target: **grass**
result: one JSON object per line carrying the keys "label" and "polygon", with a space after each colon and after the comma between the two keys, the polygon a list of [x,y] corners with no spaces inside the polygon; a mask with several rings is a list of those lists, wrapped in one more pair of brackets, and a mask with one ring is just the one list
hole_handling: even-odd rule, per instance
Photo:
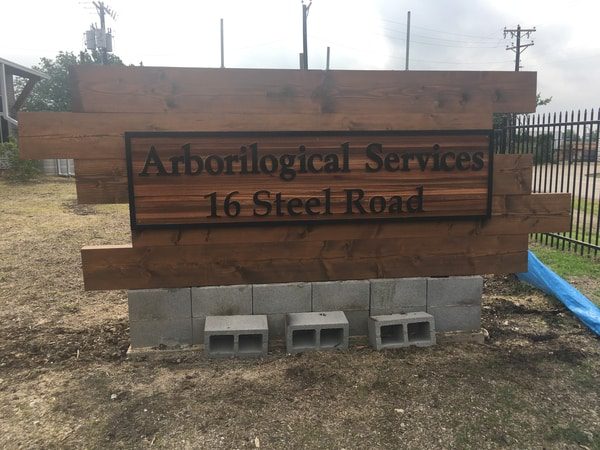
{"label": "grass", "polygon": [[[597,412],[600,401],[600,347],[598,339],[561,307],[540,292],[515,281],[514,277],[486,277],[481,325],[490,333],[484,345],[447,345],[374,352],[365,340],[353,342],[348,350],[289,356],[279,347],[271,348],[268,357],[252,360],[207,360],[201,353],[129,361],[125,355],[129,342],[126,291],[87,292],[82,287],[80,248],[84,245],[120,244],[131,241],[126,205],[76,206],[73,181],[43,178],[39,183],[12,185],[0,182],[0,383],[0,448],[257,448],[343,448],[457,448],[461,449],[532,448],[599,448],[600,430]],[[540,254],[553,256],[562,273],[588,280],[597,275],[589,260],[572,263],[573,254],[555,256],[541,248]]]}
{"label": "grass", "polygon": [[600,449],[600,438],[594,436],[594,434],[588,431],[583,430],[575,423],[571,422],[563,426],[558,426],[547,433],[547,439],[552,442],[567,442],[575,445],[582,446],[579,448],[591,448],[589,447],[585,447],[591,445],[593,449]]}
{"label": "grass", "polygon": [[583,212],[586,212],[589,219],[589,215],[593,213],[595,218],[597,216],[600,209],[600,201],[596,201],[592,202],[591,200],[587,199],[583,199],[575,198],[574,201],[574,207],[573,205],[574,210],[580,210],[581,214],[581,217],[583,217]]}
{"label": "grass", "polygon": [[600,306],[600,261],[589,257],[565,250],[565,251],[541,244],[535,243],[530,245],[530,249],[534,252],[539,259],[559,275],[576,286],[580,291],[596,304]]}
{"label": "grass", "polygon": [[539,259],[554,270],[558,274],[563,277],[580,276],[586,276],[594,278],[600,278],[600,262],[596,261],[592,259],[578,254],[560,250],[555,248],[539,244],[534,244],[530,247]]}

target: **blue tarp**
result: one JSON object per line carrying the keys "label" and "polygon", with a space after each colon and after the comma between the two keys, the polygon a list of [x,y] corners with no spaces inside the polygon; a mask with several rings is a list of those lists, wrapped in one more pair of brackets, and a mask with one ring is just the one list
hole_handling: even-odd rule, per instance
{"label": "blue tarp", "polygon": [[542,263],[530,250],[528,253],[528,272],[516,274],[519,280],[526,282],[536,287],[546,293],[553,296],[563,303],[573,314],[595,333],[600,336],[600,309],[586,297],[565,280],[559,276]]}

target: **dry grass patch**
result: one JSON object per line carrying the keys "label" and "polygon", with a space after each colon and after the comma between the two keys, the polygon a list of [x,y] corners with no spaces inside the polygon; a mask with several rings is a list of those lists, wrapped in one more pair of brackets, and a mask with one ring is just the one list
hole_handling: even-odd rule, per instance
{"label": "dry grass patch", "polygon": [[208,361],[200,355],[154,361],[127,361],[124,354],[128,345],[125,292],[83,292],[79,251],[83,245],[129,243],[127,206],[76,206],[73,181],[48,178],[39,183],[22,185],[0,184],[0,409],[1,448],[147,448],[254,448],[258,444],[263,448],[581,448],[600,449],[600,378],[599,341],[556,302],[506,276],[486,279],[483,322],[491,337],[485,344],[374,352],[363,342],[355,343],[349,351],[289,356],[277,349],[264,359],[252,361]]}

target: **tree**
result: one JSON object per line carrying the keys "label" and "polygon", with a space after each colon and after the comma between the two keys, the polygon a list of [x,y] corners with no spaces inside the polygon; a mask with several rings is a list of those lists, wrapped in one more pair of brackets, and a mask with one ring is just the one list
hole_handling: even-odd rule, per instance
{"label": "tree", "polygon": [[[24,104],[23,110],[28,111],[69,111],[71,107],[71,95],[69,85],[69,67],[73,65],[82,64],[98,64],[100,60],[98,52],[94,51],[91,54],[85,51],[76,56],[73,52],[59,52],[55,59],[45,58],[41,58],[39,65],[33,67],[48,74],[50,78],[46,80],[42,80],[38,82]],[[108,54],[108,64],[124,65],[118,56]],[[25,82],[21,80],[17,82],[17,91],[23,88]]]}
{"label": "tree", "polygon": [[536,98],[536,107],[539,106],[543,106],[548,104],[552,101],[552,97],[545,98],[541,98],[541,93],[537,93]]}

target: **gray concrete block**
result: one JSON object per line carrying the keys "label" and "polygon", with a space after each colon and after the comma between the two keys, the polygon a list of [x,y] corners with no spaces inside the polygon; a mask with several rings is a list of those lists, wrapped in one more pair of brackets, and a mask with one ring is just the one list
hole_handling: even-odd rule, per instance
{"label": "gray concrete block", "polygon": [[480,305],[482,296],[483,286],[483,278],[480,276],[464,276],[460,277],[427,278],[427,307]]}
{"label": "gray concrete block", "polygon": [[420,347],[424,347],[434,345],[436,341],[436,331],[435,320],[433,316],[424,312],[416,312],[414,313],[385,315],[369,317],[369,341],[372,347],[377,350],[407,347],[412,345]]}
{"label": "gray concrete block", "polygon": [[279,283],[277,284],[259,284],[253,286],[253,314],[280,314],[311,311],[311,283]]}
{"label": "gray concrete block", "polygon": [[236,315],[232,316],[207,316],[204,329],[204,345],[206,354],[210,357],[254,357],[266,355],[268,351],[268,328],[267,317],[264,315]]}
{"label": "gray concrete block", "polygon": [[317,282],[312,283],[312,310],[316,312],[321,311],[348,311],[355,310],[364,311],[369,310],[370,284],[368,280],[353,280],[349,281]]}
{"label": "gray concrete block", "polygon": [[422,311],[426,311],[427,289],[427,278],[400,278],[398,279],[376,279],[370,280],[370,309],[371,315],[382,315]]}
{"label": "gray concrete block", "polygon": [[174,347],[192,345],[192,328],[191,317],[184,319],[150,320],[134,321],[130,321],[130,340],[132,348],[157,347],[161,346]]}
{"label": "gray concrete block", "polygon": [[206,317],[191,317],[192,327],[192,341],[193,345],[199,345],[204,343],[204,329]]}
{"label": "gray concrete block", "polygon": [[329,311],[325,312],[291,313],[287,315],[286,326],[286,347],[288,353],[296,353],[314,350],[323,350],[344,349],[348,347],[349,325],[348,321],[345,315],[342,311]]}
{"label": "gray concrete block", "polygon": [[176,289],[152,289],[128,290],[128,297],[129,317],[131,321],[152,320],[163,320],[191,318],[191,295],[190,288],[180,288]]}
{"label": "gray concrete block", "polygon": [[391,313],[388,308],[382,309],[371,309],[370,314],[372,316],[384,315],[393,314],[404,314],[412,312],[426,312],[426,305],[421,305],[419,306],[404,306],[394,309]]}
{"label": "gray concrete block", "polygon": [[197,287],[191,289],[192,317],[220,316],[233,315],[247,315],[252,314],[252,285],[236,285],[232,286],[221,286]]}
{"label": "gray concrete block", "polygon": [[479,304],[472,306],[440,306],[428,308],[428,313],[434,316],[436,327],[437,332],[462,331],[470,331],[479,330],[481,326],[481,308]]}
{"label": "gray concrete block", "polygon": [[270,339],[276,338],[280,339],[285,337],[285,329],[287,314],[268,314],[267,318],[269,329],[269,335]]}
{"label": "gray concrete block", "polygon": [[343,311],[349,323],[349,336],[366,336],[368,333],[368,321],[370,316],[369,311]]}

